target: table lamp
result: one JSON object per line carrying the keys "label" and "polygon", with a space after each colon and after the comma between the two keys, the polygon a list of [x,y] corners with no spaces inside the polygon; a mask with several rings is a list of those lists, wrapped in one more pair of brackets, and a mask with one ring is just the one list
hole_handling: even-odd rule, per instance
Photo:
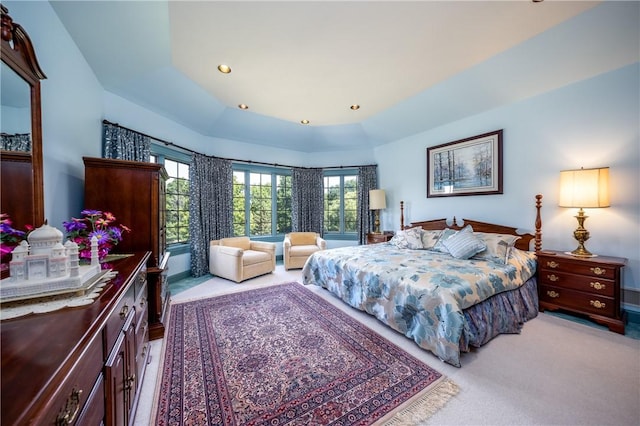
{"label": "table lamp", "polygon": [[381,234],[380,227],[379,210],[386,208],[385,191],[381,189],[369,190],[369,209],[375,211],[374,233]]}
{"label": "table lamp", "polygon": [[578,222],[578,227],[574,232],[574,237],[578,242],[578,247],[573,251],[567,254],[579,257],[591,257],[595,256],[585,248],[584,244],[590,237],[589,233],[584,227],[584,222],[588,216],[585,215],[583,208],[598,208],[609,207],[609,167],[597,168],[560,171],[560,188],[559,207],[579,208],[578,216],[575,216]]}

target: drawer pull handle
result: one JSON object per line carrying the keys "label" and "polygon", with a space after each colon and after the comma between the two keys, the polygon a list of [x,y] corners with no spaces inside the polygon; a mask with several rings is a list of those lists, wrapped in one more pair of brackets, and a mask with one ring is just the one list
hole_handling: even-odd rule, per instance
{"label": "drawer pull handle", "polygon": [[550,274],[552,275],[548,275],[547,277],[549,280],[550,281],[555,282],[559,281],[560,278],[554,274]]}
{"label": "drawer pull handle", "polygon": [[596,275],[602,275],[606,274],[606,269],[598,267],[594,267],[596,268],[590,268],[591,271]]}
{"label": "drawer pull handle", "polygon": [[598,290],[604,290],[606,287],[606,285],[599,282],[590,282],[590,286],[595,289]]}
{"label": "drawer pull handle", "polygon": [[125,380],[124,390],[131,390],[135,381],[135,374],[128,376]]}
{"label": "drawer pull handle", "polygon": [[598,309],[604,309],[606,306],[606,304],[599,301],[600,300],[594,300],[596,301],[591,300],[590,303],[590,305]]}
{"label": "drawer pull handle", "polygon": [[60,412],[56,420],[56,425],[60,426],[72,424],[75,420],[80,408],[80,399],[83,391],[74,388],[66,402],[64,409]]}
{"label": "drawer pull handle", "polygon": [[557,298],[561,295],[555,291],[551,290],[549,291],[547,291],[547,295],[552,298]]}
{"label": "drawer pull handle", "polygon": [[120,312],[120,317],[123,319],[125,319],[129,311],[129,306],[125,304],[122,308]]}
{"label": "drawer pull handle", "polygon": [[560,264],[554,261],[548,261],[547,264],[548,267],[553,268],[557,268],[559,265]]}
{"label": "drawer pull handle", "polygon": [[143,297],[140,301],[140,307],[144,307],[144,306],[146,302],[146,298]]}

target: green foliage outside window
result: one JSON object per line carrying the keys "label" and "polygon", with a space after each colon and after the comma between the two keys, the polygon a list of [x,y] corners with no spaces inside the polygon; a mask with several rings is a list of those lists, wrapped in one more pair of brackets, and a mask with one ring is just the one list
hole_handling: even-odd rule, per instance
{"label": "green foliage outside window", "polygon": [[268,236],[290,232],[291,228],[291,176],[274,173],[259,173],[236,169],[233,173],[233,224],[235,236]]}
{"label": "green foliage outside window", "polygon": [[165,159],[163,163],[169,177],[166,184],[166,208],[165,212],[166,218],[166,244],[184,243],[188,242],[189,238],[189,165],[181,162]]}
{"label": "green foliage outside window", "polygon": [[357,176],[345,175],[339,175],[337,176],[325,176],[324,181],[324,224],[326,233],[355,233],[357,222]]}

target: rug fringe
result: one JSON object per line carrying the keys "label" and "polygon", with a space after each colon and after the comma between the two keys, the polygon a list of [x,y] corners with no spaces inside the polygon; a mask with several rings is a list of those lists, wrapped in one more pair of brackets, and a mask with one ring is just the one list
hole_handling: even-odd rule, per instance
{"label": "rug fringe", "polygon": [[445,406],[448,401],[459,392],[458,386],[448,378],[445,378],[434,387],[432,387],[425,393],[412,400],[407,408],[401,408],[399,412],[394,413],[392,418],[380,424],[384,426],[395,426],[416,425],[427,420],[440,409]]}

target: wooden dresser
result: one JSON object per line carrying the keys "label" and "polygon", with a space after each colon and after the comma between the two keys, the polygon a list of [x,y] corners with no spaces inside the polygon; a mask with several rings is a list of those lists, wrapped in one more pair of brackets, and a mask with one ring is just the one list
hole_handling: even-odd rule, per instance
{"label": "wooden dresser", "polygon": [[115,253],[131,253],[137,251],[151,251],[148,267],[148,286],[150,339],[163,338],[165,328],[164,324],[170,297],[168,286],[168,261],[170,253],[166,252],[165,220],[165,192],[167,175],[162,165],[151,163],[84,157],[85,171],[85,208],[112,212],[119,222],[128,226],[131,230],[115,248]]}
{"label": "wooden dresser", "polygon": [[606,326],[612,331],[624,334],[625,330],[625,317],[624,312],[621,308],[621,290],[622,270],[628,260],[623,258],[600,256],[588,258],[582,258],[573,256],[560,251],[546,251],[537,252],[538,262],[539,311],[562,309],[587,316],[591,319]]}
{"label": "wooden dresser", "polygon": [[119,273],[104,288],[97,299],[89,305],[63,309],[48,313],[38,314],[2,321],[0,325],[1,347],[1,422],[2,426],[35,424],[40,425],[124,425],[132,423],[149,354],[146,268],[150,252],[140,252],[129,257],[112,262],[107,266]]}

